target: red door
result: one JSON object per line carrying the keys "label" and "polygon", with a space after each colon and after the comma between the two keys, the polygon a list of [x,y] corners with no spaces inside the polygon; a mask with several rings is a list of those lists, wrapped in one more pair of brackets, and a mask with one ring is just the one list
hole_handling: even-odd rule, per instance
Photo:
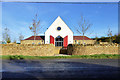
{"label": "red door", "polygon": [[64,42],[63,43],[64,47],[67,47],[68,43],[68,36],[64,37]]}
{"label": "red door", "polygon": [[54,37],[50,35],[50,44],[54,44]]}

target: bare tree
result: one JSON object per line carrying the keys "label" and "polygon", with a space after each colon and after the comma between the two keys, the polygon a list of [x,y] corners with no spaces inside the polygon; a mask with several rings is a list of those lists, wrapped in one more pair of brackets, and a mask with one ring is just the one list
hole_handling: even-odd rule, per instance
{"label": "bare tree", "polygon": [[24,40],[24,36],[20,33],[19,38],[20,44],[22,39],[23,40]]}
{"label": "bare tree", "polygon": [[99,43],[98,40],[97,34],[96,32],[95,40],[96,40],[94,44],[98,44]]}
{"label": "bare tree", "polygon": [[4,30],[3,35],[3,39],[6,43],[10,43],[11,42],[10,33],[9,29],[6,27]]}
{"label": "bare tree", "polygon": [[40,27],[40,21],[41,20],[37,21],[37,13],[35,16],[35,19],[33,19],[33,22],[31,26],[29,26],[29,28],[34,34],[34,42],[36,38],[36,34],[37,36],[40,30],[39,25]]}
{"label": "bare tree", "polygon": [[107,34],[109,38],[109,42],[111,45],[112,41],[112,32],[109,27],[108,32],[108,34]]}
{"label": "bare tree", "polygon": [[15,37],[13,43],[16,43],[17,42],[16,39]]}
{"label": "bare tree", "polygon": [[90,24],[88,20],[86,20],[81,14],[81,19],[78,23],[78,27],[76,28],[78,33],[81,34],[82,34],[83,38],[83,46],[84,44],[84,36],[87,31],[92,25],[93,24]]}

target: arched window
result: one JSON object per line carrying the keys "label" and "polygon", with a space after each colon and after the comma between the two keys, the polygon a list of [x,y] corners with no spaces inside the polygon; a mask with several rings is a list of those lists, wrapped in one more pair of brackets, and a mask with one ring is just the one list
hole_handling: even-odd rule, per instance
{"label": "arched window", "polygon": [[57,36],[55,39],[55,46],[63,46],[63,38],[61,36]]}

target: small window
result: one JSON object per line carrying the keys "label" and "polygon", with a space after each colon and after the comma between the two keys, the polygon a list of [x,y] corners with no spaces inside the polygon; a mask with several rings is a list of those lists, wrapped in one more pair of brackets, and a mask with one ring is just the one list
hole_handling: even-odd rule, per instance
{"label": "small window", "polygon": [[77,40],[75,40],[75,44],[77,44]]}
{"label": "small window", "polygon": [[44,44],[44,40],[42,40],[42,44]]}
{"label": "small window", "polygon": [[61,27],[57,27],[57,30],[60,31],[61,29]]}
{"label": "small window", "polygon": [[75,41],[76,43],[76,40]]}
{"label": "small window", "polygon": [[31,43],[34,44],[36,43]]}
{"label": "small window", "polygon": [[39,42],[38,44],[40,44]]}

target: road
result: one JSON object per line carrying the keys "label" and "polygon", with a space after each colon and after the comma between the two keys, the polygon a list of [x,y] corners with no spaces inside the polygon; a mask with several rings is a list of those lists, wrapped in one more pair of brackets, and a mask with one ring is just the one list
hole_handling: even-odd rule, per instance
{"label": "road", "polygon": [[84,79],[88,78],[92,78],[97,79],[97,78],[106,79],[111,79],[113,78],[114,80],[119,78],[120,67],[119,67],[118,63],[120,60],[114,59],[43,59],[39,60],[2,60],[2,68],[1,72],[2,74],[2,79],[6,79],[6,78],[10,79],[23,78],[33,78],[37,80],[42,79],[63,79],[79,78]]}

